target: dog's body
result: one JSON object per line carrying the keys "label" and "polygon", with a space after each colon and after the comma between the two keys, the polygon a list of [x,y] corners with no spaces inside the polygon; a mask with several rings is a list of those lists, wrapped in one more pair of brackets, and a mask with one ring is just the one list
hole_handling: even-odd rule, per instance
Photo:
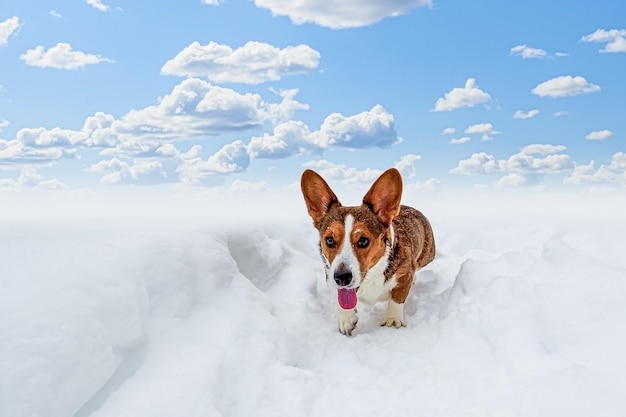
{"label": "dog's body", "polygon": [[325,267],[327,282],[337,301],[336,308],[339,329],[342,334],[350,335],[357,323],[356,299],[370,303],[388,300],[388,306],[382,325],[400,327],[405,325],[403,309],[416,272],[432,261],[435,255],[434,236],[429,222],[423,214],[414,208],[400,205],[402,190],[402,179],[397,169],[389,169],[377,179],[363,199],[363,205],[355,207],[344,207],[322,177],[308,169],[302,174],[301,187],[309,214],[320,233],[320,248]]}

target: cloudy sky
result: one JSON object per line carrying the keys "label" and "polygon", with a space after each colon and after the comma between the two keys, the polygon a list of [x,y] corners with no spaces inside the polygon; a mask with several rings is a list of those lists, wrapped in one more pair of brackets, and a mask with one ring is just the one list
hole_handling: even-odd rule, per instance
{"label": "cloudy sky", "polygon": [[117,0],[27,1],[5,3],[0,13],[0,196],[23,193],[108,193],[120,191],[167,193],[184,190],[220,190],[231,194],[293,191],[303,168],[314,168],[333,184],[361,190],[383,170],[396,165],[404,174],[407,193],[428,193],[485,190],[571,191],[576,193],[594,189],[623,194],[626,177],[626,3],[622,0],[565,3],[539,0],[516,1],[450,2],[431,0],[345,0],[340,7],[331,0],[198,0],[187,2],[142,2]]}

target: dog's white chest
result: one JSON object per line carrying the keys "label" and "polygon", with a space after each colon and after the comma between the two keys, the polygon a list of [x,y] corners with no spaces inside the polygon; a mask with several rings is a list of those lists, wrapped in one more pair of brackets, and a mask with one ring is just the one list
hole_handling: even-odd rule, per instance
{"label": "dog's white chest", "polygon": [[386,259],[381,259],[366,275],[359,288],[357,294],[359,300],[371,304],[381,301],[389,300],[390,292],[397,283],[395,275],[389,280],[385,282],[384,272],[388,263]]}
{"label": "dog's white chest", "polygon": [[[385,254],[366,274],[360,286],[357,294],[359,299],[367,303],[372,304],[379,301],[385,301],[389,299],[391,290],[396,286],[397,280],[395,275],[385,283],[385,276],[384,274],[389,264],[389,256],[391,247],[387,247]],[[393,246],[395,238],[395,232],[392,225],[390,229],[391,235],[391,246]]]}

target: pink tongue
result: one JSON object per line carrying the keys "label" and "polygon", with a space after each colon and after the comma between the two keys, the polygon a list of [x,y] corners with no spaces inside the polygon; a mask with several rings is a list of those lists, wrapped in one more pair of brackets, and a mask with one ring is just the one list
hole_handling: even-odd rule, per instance
{"label": "pink tongue", "polygon": [[356,306],[357,302],[357,298],[356,289],[352,289],[338,288],[338,302],[342,309],[347,310],[352,309]]}

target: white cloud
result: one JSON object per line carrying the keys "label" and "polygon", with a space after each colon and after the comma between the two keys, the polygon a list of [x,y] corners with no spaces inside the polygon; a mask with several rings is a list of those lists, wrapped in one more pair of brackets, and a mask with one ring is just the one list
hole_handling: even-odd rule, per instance
{"label": "white cloud", "polygon": [[9,126],[9,121],[8,121],[5,119],[0,119],[0,132],[2,132],[2,130],[8,126]]}
{"label": "white cloud", "polygon": [[132,110],[111,125],[111,129],[119,138],[121,147],[129,144],[129,150],[133,148],[139,138],[143,140],[181,140],[224,132],[246,130],[262,126],[265,121],[277,122],[290,119],[296,109],[308,109],[307,105],[295,101],[296,90],[285,90],[280,93],[283,100],[278,103],[267,103],[257,94],[241,94],[231,89],[216,86],[199,79],[191,78],[183,81],[173,89],[171,93],[161,98],[158,104],[138,110]]}
{"label": "white cloud", "polygon": [[610,30],[597,29],[594,33],[582,37],[580,41],[587,42],[606,43],[605,47],[599,51],[602,53],[626,53],[626,29],[618,30],[614,29]]}
{"label": "white cloud", "polygon": [[593,131],[586,135],[586,139],[589,140],[605,140],[609,138],[613,135],[613,132],[609,130],[602,130],[598,131]]}
{"label": "white cloud", "polygon": [[67,188],[66,184],[63,183],[57,179],[51,179],[47,180],[43,180],[37,184],[37,188],[49,190],[63,190]]}
{"label": "white cloud", "polygon": [[29,65],[42,68],[51,68],[71,70],[83,68],[87,65],[92,65],[104,62],[111,63],[115,61],[97,55],[89,54],[79,51],[74,51],[69,43],[64,43],[60,42],[55,46],[45,50],[43,46],[38,46],[33,49],[29,49],[19,58]]}
{"label": "white cloud", "polygon": [[417,193],[421,193],[436,192],[441,190],[442,186],[441,180],[434,178],[430,178],[424,182],[420,182],[410,183],[406,184],[404,193],[408,194]]}
{"label": "white cloud", "polygon": [[246,145],[240,139],[225,145],[206,159],[202,159],[202,146],[194,145],[187,152],[182,152],[171,143],[164,144],[153,152],[158,157],[136,158],[135,162],[143,160],[148,161],[159,161],[161,170],[164,174],[162,181],[173,181],[175,174],[183,184],[198,185],[208,179],[245,170],[250,164],[250,158],[248,154]]}
{"label": "white cloud", "polygon": [[475,175],[480,174],[490,174],[500,172],[504,170],[503,161],[497,161],[495,157],[484,152],[472,154],[469,159],[459,161],[458,166],[448,171],[451,174]]}
{"label": "white cloud", "polygon": [[295,97],[300,90],[295,88],[293,89],[287,89],[281,90],[277,93],[282,99],[280,102],[267,104],[267,108],[265,112],[265,118],[274,124],[288,120],[291,120],[296,110],[308,110],[310,105],[301,103],[296,101]]}
{"label": "white cloud", "polygon": [[78,147],[110,147],[118,144],[115,135],[111,133],[112,116],[99,112],[92,116],[87,118],[82,130],[70,130],[57,127],[50,129],[42,128],[23,128],[17,131],[15,140],[0,141],[0,167],[12,167],[16,169],[26,166],[33,165],[37,166],[44,165],[49,165],[63,158],[76,158]]}
{"label": "white cloud", "polygon": [[626,38],[624,37],[618,37],[613,41],[608,43],[605,47],[605,48],[600,51],[602,53],[622,53],[626,52]]}
{"label": "white cloud", "polygon": [[464,107],[472,107],[478,104],[486,102],[491,100],[491,96],[479,88],[474,78],[469,78],[466,82],[464,87],[460,88],[456,87],[449,92],[445,93],[443,98],[440,98],[436,101],[434,111],[449,111]]}
{"label": "white cloud", "polygon": [[609,184],[613,183],[620,184],[626,184],[626,153],[622,152],[617,152],[612,157],[609,166],[602,165],[597,169],[595,169],[595,162],[593,161],[586,165],[580,165],[576,166],[570,176],[566,177],[562,182],[566,185],[599,184]]}
{"label": "white cloud", "polygon": [[62,129],[57,127],[49,130],[42,127],[37,128],[24,128],[19,130],[16,135],[17,140],[27,146],[40,148],[59,147],[70,147],[75,146],[84,140],[85,137],[81,131],[77,131]]}
{"label": "white cloud", "polygon": [[393,115],[389,113],[380,105],[376,105],[371,110],[362,112],[353,116],[346,117],[339,113],[333,113],[326,117],[320,129],[320,144],[324,147],[333,145],[354,148],[376,147],[385,148],[400,142],[402,140],[397,135],[395,128],[395,123]]}
{"label": "white cloud", "polygon": [[256,42],[249,42],[237,49],[211,41],[208,45],[201,45],[197,42],[193,42],[165,64],[161,69],[161,74],[194,77],[206,77],[211,81],[218,83],[236,82],[250,84],[258,84],[263,82],[280,80],[282,76],[307,72],[317,68],[320,57],[320,53],[305,45],[291,46],[281,49],[266,43]]}
{"label": "white cloud", "polygon": [[162,181],[168,176],[164,169],[162,162],[156,159],[135,159],[131,165],[117,158],[107,160],[102,160],[86,169],[87,172],[102,173],[106,174],[101,179],[102,184],[113,185],[132,183],[142,183],[147,184],[164,182]]}
{"label": "white cloud", "polygon": [[553,115],[553,116],[558,117],[566,116],[569,113],[566,111],[562,110],[560,111],[556,111]]}
{"label": "white cloud", "polygon": [[276,16],[288,16],[294,24],[315,23],[322,26],[338,29],[367,26],[377,22],[387,17],[397,16],[409,13],[412,9],[423,6],[432,6],[432,0],[399,0],[391,2],[387,2],[376,0],[344,0],[340,4],[333,0],[302,0],[298,1],[282,0],[255,0],[255,6],[268,9]]}
{"label": "white cloud", "polygon": [[92,147],[107,147],[114,146],[118,143],[110,129],[114,121],[113,116],[98,111],[94,116],[91,116],[86,119],[82,130],[74,130],[64,129],[57,127],[51,129],[47,129],[42,127],[36,128],[22,128],[16,134],[16,141],[33,148],[44,148],[59,147],[68,149],[79,146]]}
{"label": "white cloud", "polygon": [[118,144],[117,139],[110,129],[113,121],[113,116],[99,112],[92,116],[87,118],[82,130],[76,130],[62,129],[58,127],[47,129],[42,127],[36,128],[23,128],[17,131],[15,139],[9,141],[0,139],[0,168],[5,167],[16,169],[27,166],[47,166],[63,158],[68,158],[72,159],[77,157],[77,148],[82,147],[110,147]]}
{"label": "white cloud", "polygon": [[221,174],[228,174],[245,170],[249,165],[250,161],[250,157],[247,151],[247,147],[240,139],[224,146],[214,154],[210,156],[207,160],[203,160],[199,155],[199,147],[189,154],[182,157],[182,162],[176,170],[180,175],[181,182],[187,183],[196,184],[207,178]]}
{"label": "white cloud", "polygon": [[528,58],[543,58],[547,56],[547,52],[543,49],[531,48],[524,44],[522,45],[518,45],[510,49],[510,55],[516,55],[520,56],[525,59]]}
{"label": "white cloud", "polygon": [[56,190],[65,189],[66,185],[61,182],[57,179],[46,179],[32,167],[20,169],[20,175],[15,179],[11,178],[7,179],[0,179],[0,190],[6,189],[15,190],[26,187],[31,188],[36,188],[50,190]]}
{"label": "white cloud", "polygon": [[19,18],[15,16],[7,19],[1,22],[0,23],[0,47],[6,46],[8,44],[8,40],[10,36],[16,34],[20,26]]}
{"label": "white cloud", "polygon": [[251,156],[255,158],[270,158],[274,159],[285,158],[295,154],[301,154],[310,151],[322,150],[315,142],[316,133],[312,132],[307,125],[300,121],[287,121],[274,127],[273,135],[266,133],[262,136],[252,138],[248,146],[248,151]]}
{"label": "white cloud", "polygon": [[401,156],[400,160],[393,165],[401,174],[405,178],[410,178],[416,176],[415,162],[421,160],[421,156],[416,154],[406,154]]}
{"label": "white cloud", "polygon": [[301,154],[307,152],[321,152],[326,149],[334,146],[355,149],[371,148],[375,147],[386,148],[402,141],[397,135],[393,116],[380,105],[376,105],[371,110],[347,117],[339,113],[333,113],[326,118],[318,131],[311,131],[307,125],[300,121],[288,121],[275,126],[273,134],[265,134],[259,137],[253,137],[248,147],[249,154],[256,158],[283,158],[296,154]]}
{"label": "white cloud", "polygon": [[93,116],[87,117],[83,125],[82,132],[84,135],[83,145],[91,147],[109,147],[116,146],[119,142],[117,135],[113,128],[115,119],[112,115],[101,112],[96,112]]}
{"label": "white cloud", "polygon": [[55,10],[50,10],[49,13],[52,17],[57,18],[62,18],[62,14],[58,12]]}
{"label": "white cloud", "polygon": [[518,173],[511,173],[504,176],[494,183],[498,187],[515,187],[524,185],[527,182],[525,177]]}
{"label": "white cloud", "polygon": [[534,117],[539,114],[539,110],[537,109],[533,109],[526,112],[525,112],[521,110],[517,110],[513,116],[513,118],[518,119],[529,119]]}
{"label": "white cloud", "polygon": [[441,134],[443,135],[454,134],[456,130],[456,129],[452,127],[448,127],[444,129]]}
{"label": "white cloud", "polygon": [[94,8],[102,12],[108,12],[112,9],[107,5],[102,2],[102,0],[85,0],[85,2]]}
{"label": "white cloud", "polygon": [[27,145],[17,139],[8,141],[0,139],[0,169],[21,169],[36,166],[38,167],[49,166],[62,158],[76,158],[76,151],[73,149],[66,149],[58,147],[35,148]]}
{"label": "white cloud", "polygon": [[492,132],[494,130],[492,124],[490,123],[480,123],[478,124],[470,125],[467,129],[466,127],[465,133],[472,134],[484,134]]}
{"label": "white cloud", "polygon": [[268,183],[264,181],[260,182],[252,182],[235,179],[229,187],[229,191],[236,193],[257,193],[269,191]]}
{"label": "white cloud", "polygon": [[[353,186],[366,187],[370,185],[382,174],[383,170],[368,168],[361,170],[341,164],[337,164],[324,160],[313,160],[303,164],[304,167],[314,169],[328,181],[351,187]],[[412,154],[408,154],[402,156],[393,166],[400,171],[405,179],[413,177],[415,169],[414,163],[421,159],[421,155]],[[407,184],[407,189],[412,189],[416,191],[433,191],[439,188],[440,180],[432,178],[424,183],[419,183]]]}
{"label": "white cloud", "polygon": [[607,167],[603,165],[596,170],[594,161],[591,161],[589,164],[576,166],[570,175],[563,180],[564,185],[598,184],[612,183],[619,177]]}
{"label": "white cloud", "polygon": [[19,177],[18,178],[18,182],[22,185],[29,186],[33,186],[39,183],[43,178],[35,169],[22,169]]}
{"label": "white cloud", "polygon": [[570,156],[565,154],[552,154],[540,157],[538,157],[528,154],[522,152],[511,156],[506,162],[505,169],[509,171],[520,173],[537,173],[541,174],[556,173],[562,173],[573,166]]}
{"label": "white cloud", "polygon": [[354,185],[365,186],[370,184],[374,181],[381,175],[383,171],[375,169],[368,168],[364,170],[359,170],[356,168],[350,168],[345,165],[339,164],[335,164],[326,160],[319,160],[315,161],[310,161],[303,164],[304,167],[315,169],[328,181],[340,183],[344,185]]}
{"label": "white cloud", "polygon": [[478,123],[480,124],[475,124],[468,127],[465,131],[466,134],[481,134],[482,136],[481,138],[483,141],[492,140],[491,135],[500,134],[502,133],[495,130],[491,123]]}
{"label": "white cloud", "polygon": [[530,145],[526,145],[523,149],[522,147],[521,153],[529,155],[535,155],[533,154],[543,155],[547,155],[556,154],[563,151],[567,149],[564,145],[539,144],[532,144]]}
{"label": "white cloud", "polygon": [[532,93],[541,97],[565,97],[572,96],[600,91],[600,86],[588,82],[584,77],[580,76],[573,77],[571,76],[560,76],[541,83],[531,90]]}
{"label": "white cloud", "polygon": [[454,138],[450,140],[450,144],[456,145],[459,144],[464,144],[470,141],[471,139],[470,137],[466,136],[459,138]]}
{"label": "white cloud", "polygon": [[202,4],[218,6],[219,5],[224,2],[222,1],[224,0],[202,0],[201,2]]}
{"label": "white cloud", "polygon": [[[512,155],[507,159],[496,160],[495,157],[484,152],[479,153],[475,153],[468,159],[459,161],[457,166],[449,171],[450,174],[458,174],[469,175],[502,173],[514,173],[522,175],[527,174],[551,174],[564,172],[572,167],[573,163],[569,155],[561,153],[567,148],[561,145],[539,144],[533,144],[524,147],[520,152]],[[512,177],[504,181],[509,181],[515,177]]]}
{"label": "white cloud", "polygon": [[[182,141],[202,136],[259,127],[268,121],[272,122],[290,118],[294,109],[307,107],[293,100],[297,90],[287,90],[280,92],[282,99],[280,103],[266,103],[257,95],[241,95],[229,89],[218,87],[197,79],[188,79],[175,87],[171,94],[163,97],[157,105],[131,111],[120,119],[101,112],[87,118],[81,130],[34,128],[19,129],[14,140],[0,140],[0,169],[14,169],[48,166],[63,158],[76,158],[80,148],[102,148],[100,155],[112,157],[125,164],[110,165],[103,182],[108,183],[170,181],[177,179],[175,169],[182,164],[183,174],[190,178],[201,177],[206,173],[223,173],[236,172],[244,169],[250,164],[246,146],[242,144],[227,146],[207,160],[201,160],[198,155],[174,153],[167,154],[168,148],[163,146],[169,141]],[[96,164],[91,171],[95,172],[108,167]],[[162,168],[154,160],[162,164]]]}
{"label": "white cloud", "polygon": [[16,190],[20,188],[19,185],[15,179],[11,178],[0,178],[0,192],[11,192]]}
{"label": "white cloud", "polygon": [[609,166],[609,169],[617,171],[622,171],[622,173],[625,173],[626,169],[626,153],[622,152],[616,152],[612,157],[611,162]]}

